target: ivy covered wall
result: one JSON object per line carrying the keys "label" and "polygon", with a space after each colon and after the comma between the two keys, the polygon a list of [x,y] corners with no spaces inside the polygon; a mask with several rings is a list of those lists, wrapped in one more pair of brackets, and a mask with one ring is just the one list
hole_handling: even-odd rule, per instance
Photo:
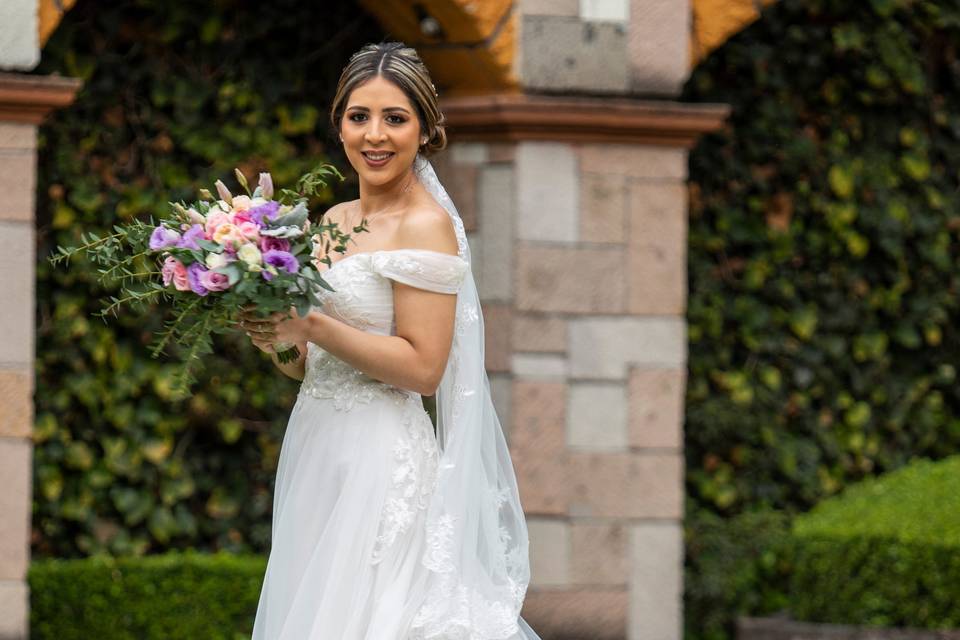
{"label": "ivy covered wall", "polygon": [[960,232],[960,8],[954,2],[918,0],[784,0],[701,64],[686,85],[685,100],[729,102],[735,108],[726,131],[704,138],[691,157],[690,292],[690,374],[687,401],[688,490],[697,506],[727,515],[765,505],[802,510],[857,479],[901,466],[913,456],[939,458],[960,450],[960,391],[955,372],[960,355],[960,253],[957,243]]}
{"label": "ivy covered wall", "polygon": [[[164,213],[168,201],[187,199],[219,178],[234,186],[233,167],[240,167],[248,176],[270,169],[277,185],[293,186],[294,179],[320,161],[329,160],[350,174],[327,125],[326,110],[347,57],[367,42],[383,39],[375,23],[352,2],[317,3],[283,0],[268,5],[231,0],[138,0],[116,3],[79,0],[47,43],[38,72],[80,77],[86,82],[73,107],[59,111],[40,129],[38,182],[37,355],[33,556],[135,555],[188,546],[204,550],[265,551],[269,544],[272,481],[284,427],[298,384],[275,371],[269,360],[242,336],[221,337],[191,400],[177,403],[170,398],[170,359],[151,360],[148,347],[162,319],[159,314],[129,314],[106,324],[92,315],[106,291],[97,284],[93,265],[73,262],[68,269],[51,267],[46,259],[56,245],[76,244],[81,231],[103,230],[132,217]],[[347,180],[314,205],[319,213],[334,201],[355,197],[356,186]]]}

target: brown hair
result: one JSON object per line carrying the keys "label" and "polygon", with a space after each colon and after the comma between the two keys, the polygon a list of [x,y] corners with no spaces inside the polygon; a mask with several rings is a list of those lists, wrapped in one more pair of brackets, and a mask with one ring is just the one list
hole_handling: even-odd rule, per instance
{"label": "brown hair", "polygon": [[420,152],[427,155],[445,148],[447,142],[444,117],[439,108],[437,93],[426,67],[415,50],[400,42],[369,43],[352,55],[341,74],[330,112],[330,124],[338,134],[349,96],[356,87],[377,76],[382,76],[395,84],[405,93],[416,110],[422,134],[429,139],[420,148]]}

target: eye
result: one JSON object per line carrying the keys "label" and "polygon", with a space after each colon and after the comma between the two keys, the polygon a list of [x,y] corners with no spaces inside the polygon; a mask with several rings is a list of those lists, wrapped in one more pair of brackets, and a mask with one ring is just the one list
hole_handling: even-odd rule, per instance
{"label": "eye", "polygon": [[392,122],[395,124],[401,124],[407,121],[406,120],[406,119],[401,116],[397,115],[391,115],[387,118],[395,118],[397,119]]}
{"label": "eye", "polygon": [[349,117],[350,120],[356,122],[358,117],[365,117],[365,114],[358,112],[352,113]]}

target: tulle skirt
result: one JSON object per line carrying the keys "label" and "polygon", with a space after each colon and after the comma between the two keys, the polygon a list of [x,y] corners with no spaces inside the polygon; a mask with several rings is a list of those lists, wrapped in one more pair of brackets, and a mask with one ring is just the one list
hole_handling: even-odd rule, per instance
{"label": "tulle skirt", "polygon": [[[351,394],[336,398],[316,398],[302,392],[293,408],[281,447],[273,503],[272,542],[251,640],[406,640],[415,636],[410,627],[427,591],[428,571],[421,562],[426,546],[425,525],[426,509],[435,479],[438,453],[433,427],[417,393],[398,390],[363,399]],[[521,631],[512,640],[534,640],[539,637],[520,619]]]}

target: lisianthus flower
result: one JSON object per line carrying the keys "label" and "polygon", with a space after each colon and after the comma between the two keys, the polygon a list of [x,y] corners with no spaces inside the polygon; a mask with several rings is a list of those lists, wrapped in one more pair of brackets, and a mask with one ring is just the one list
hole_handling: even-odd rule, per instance
{"label": "lisianthus flower", "polygon": [[177,246],[182,248],[201,249],[195,240],[199,239],[203,239],[205,235],[203,227],[201,224],[194,224],[186,231],[184,233]]}
{"label": "lisianthus flower", "polygon": [[216,188],[221,199],[227,203],[228,205],[232,203],[232,195],[226,186],[221,180],[217,180],[215,183]]}
{"label": "lisianthus flower", "polygon": [[193,207],[187,208],[187,214],[190,221],[195,224],[199,224],[203,225],[205,223],[205,219],[203,215]]}
{"label": "lisianthus flower", "polygon": [[207,218],[205,225],[205,229],[208,239],[212,239],[214,233],[217,228],[223,224],[231,223],[231,217],[225,212],[213,209]]}
{"label": "lisianthus flower", "polygon": [[245,195],[242,195],[233,197],[232,202],[232,206],[235,212],[239,212],[246,211],[250,209],[252,205],[250,197]]}
{"label": "lisianthus flower", "polygon": [[246,241],[240,230],[236,225],[229,223],[224,223],[217,227],[213,234],[213,241],[222,245],[228,250],[234,251],[242,244]]}
{"label": "lisianthus flower", "polygon": [[[290,273],[296,273],[299,269],[299,264],[295,256],[286,251],[272,250],[263,253],[263,260],[264,264],[273,266],[278,269],[282,269]],[[263,271],[263,277],[268,280],[272,279],[273,275],[268,271]]]}
{"label": "lisianthus flower", "polygon": [[259,186],[261,189],[261,193],[262,197],[268,200],[272,198],[274,191],[272,180],[270,173],[259,173]]}
{"label": "lisianthus flower", "polygon": [[273,201],[269,201],[264,204],[248,210],[248,214],[253,221],[262,225],[264,218],[271,220],[277,217],[277,214],[280,206],[279,202]]}
{"label": "lisianthus flower", "polygon": [[261,252],[256,245],[247,243],[241,246],[237,252],[237,258],[248,265],[257,265],[261,264],[262,258]]}
{"label": "lisianthus flower", "polygon": [[168,256],[165,260],[161,270],[162,279],[165,286],[169,286],[172,282],[177,290],[185,291],[190,289],[186,267],[178,260],[172,256]]}
{"label": "lisianthus flower", "polygon": [[260,238],[260,225],[252,221],[244,221],[246,222],[235,223],[242,235],[249,240],[254,242],[258,242]]}
{"label": "lisianthus flower", "polygon": [[157,250],[177,245],[181,237],[179,232],[160,225],[155,228],[151,235],[149,242],[149,246],[151,250]]}
{"label": "lisianthus flower", "polygon": [[194,262],[187,269],[187,273],[189,288],[198,295],[203,296],[208,294],[207,288],[202,284],[201,279],[202,274],[208,271],[201,263]]}
{"label": "lisianthus flower", "polygon": [[234,260],[230,258],[226,252],[222,253],[214,253],[212,252],[207,254],[205,259],[205,263],[209,269],[214,269],[223,266]]}
{"label": "lisianthus flower", "polygon": [[249,214],[249,210],[244,211],[240,211],[233,214],[233,224],[239,225],[245,222],[253,222],[253,220]]}
{"label": "lisianthus flower", "polygon": [[289,252],[290,248],[290,241],[286,239],[270,237],[268,236],[262,236],[260,239],[260,249],[265,252],[267,251],[274,250],[286,252]]}
{"label": "lisianthus flower", "polygon": [[200,274],[200,284],[208,290],[216,292],[225,290],[229,288],[229,278],[225,274],[210,270],[206,270]]}

